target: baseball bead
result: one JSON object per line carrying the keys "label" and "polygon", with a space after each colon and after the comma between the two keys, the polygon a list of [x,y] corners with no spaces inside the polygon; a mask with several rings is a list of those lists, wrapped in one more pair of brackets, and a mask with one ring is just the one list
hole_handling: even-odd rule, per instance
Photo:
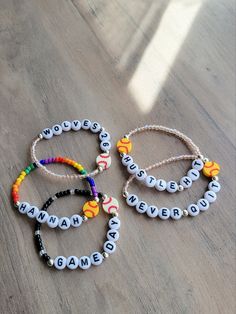
{"label": "baseball bead", "polygon": [[88,218],[92,218],[98,215],[99,211],[99,206],[97,202],[95,201],[90,201],[86,202],[83,206],[83,211],[84,215]]}
{"label": "baseball bead", "polygon": [[102,205],[102,207],[105,212],[109,214],[118,212],[119,210],[119,204],[117,200],[113,197],[107,197],[103,200]]}
{"label": "baseball bead", "polygon": [[131,141],[127,138],[123,138],[117,142],[117,149],[119,153],[123,153],[128,154],[132,149],[132,145]]}
{"label": "baseball bead", "polygon": [[103,153],[99,155],[98,155],[96,159],[96,163],[97,165],[102,167],[104,170],[108,169],[111,165],[111,156],[107,153]]}
{"label": "baseball bead", "polygon": [[219,164],[217,164],[217,163],[213,161],[209,161],[205,163],[203,169],[203,173],[206,177],[210,177],[217,176],[219,174],[220,168]]}

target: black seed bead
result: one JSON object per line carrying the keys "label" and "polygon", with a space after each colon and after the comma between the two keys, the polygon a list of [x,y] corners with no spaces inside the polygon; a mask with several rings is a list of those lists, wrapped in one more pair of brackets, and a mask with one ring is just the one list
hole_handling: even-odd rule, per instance
{"label": "black seed bead", "polygon": [[50,260],[50,256],[46,253],[45,254],[44,253],[42,257],[45,262],[48,262]]}

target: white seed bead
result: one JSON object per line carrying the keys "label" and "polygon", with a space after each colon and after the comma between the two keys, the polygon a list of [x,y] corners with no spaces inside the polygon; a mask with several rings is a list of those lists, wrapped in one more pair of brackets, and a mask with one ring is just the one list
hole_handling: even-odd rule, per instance
{"label": "white seed bead", "polygon": [[53,133],[51,129],[47,128],[45,128],[42,132],[43,138],[47,139],[51,139],[53,137]]}
{"label": "white seed bead", "polygon": [[142,214],[146,212],[148,207],[147,203],[142,201],[140,201],[136,204],[136,208],[137,212],[138,212]]}
{"label": "white seed bead", "polygon": [[100,146],[101,150],[105,151],[109,151],[111,148],[111,143],[108,141],[102,141],[100,144]]}
{"label": "white seed bead", "polygon": [[81,129],[81,122],[78,120],[73,120],[71,123],[71,128],[73,131],[77,131]]}
{"label": "white seed bead", "polygon": [[203,161],[199,158],[200,159],[197,159],[193,160],[192,164],[192,168],[197,170],[200,171],[203,169],[204,165]]}
{"label": "white seed bead", "polygon": [[101,127],[99,123],[97,122],[92,122],[91,127],[90,125],[90,130],[94,133],[98,133],[100,131]]}
{"label": "white seed bead", "polygon": [[118,230],[120,227],[121,223],[119,218],[117,217],[112,217],[109,221],[108,226],[109,224],[110,229],[113,229]]}
{"label": "white seed bead", "polygon": [[30,206],[27,212],[27,216],[30,218],[35,218],[37,215],[39,211],[39,209],[38,208],[34,206]]}
{"label": "white seed bead", "polygon": [[193,182],[194,181],[195,181],[199,178],[200,174],[198,170],[194,169],[191,169],[187,172],[187,176],[191,178]]}
{"label": "white seed bead", "polygon": [[66,266],[67,261],[65,257],[63,256],[57,256],[54,261],[54,266],[56,269],[61,270],[65,268]]}
{"label": "white seed bead", "polygon": [[204,198],[207,199],[209,203],[212,203],[216,201],[217,197],[216,193],[212,191],[206,191],[204,195]]}
{"label": "white seed bead", "polygon": [[132,163],[128,165],[127,170],[130,174],[135,174],[138,170],[139,169],[137,164],[133,163]]}
{"label": "white seed bead", "polygon": [[26,202],[21,202],[18,208],[19,212],[22,214],[26,214],[30,207],[30,204]]}
{"label": "white seed bead", "polygon": [[170,210],[167,208],[160,208],[159,211],[159,217],[163,220],[165,220],[169,218],[170,216]]}
{"label": "white seed bead", "polygon": [[149,187],[154,187],[156,183],[156,178],[153,176],[150,175],[146,177],[145,180],[145,185]]}
{"label": "white seed bead", "polygon": [[113,229],[109,229],[111,230],[108,230],[107,234],[107,238],[109,241],[113,241],[116,242],[119,238],[119,234],[118,230]]}
{"label": "white seed bead", "polygon": [[155,187],[158,191],[163,191],[165,190],[167,185],[166,181],[162,179],[158,179],[156,182]]}
{"label": "white seed bead", "polygon": [[70,219],[67,217],[63,217],[59,219],[59,221],[58,225],[60,229],[65,230],[69,228],[70,226]]}
{"label": "white seed bead", "polygon": [[208,185],[209,190],[214,192],[216,193],[220,191],[221,187],[220,183],[218,181],[212,180],[214,181],[211,181]]}
{"label": "white seed bead", "polygon": [[67,268],[71,269],[69,270],[75,270],[78,266],[78,262],[79,264],[78,258],[75,256],[71,256],[67,258],[66,263]]}
{"label": "white seed bead", "polygon": [[59,218],[58,217],[54,215],[50,215],[47,220],[47,223],[50,228],[55,228],[57,227],[59,222]]}
{"label": "white seed bead", "polygon": [[106,241],[103,246],[103,248],[106,253],[110,254],[114,253],[116,249],[116,245],[115,242],[111,241]]}
{"label": "white seed bead", "polygon": [[175,220],[179,220],[181,218],[183,213],[181,209],[176,207],[175,207],[170,210],[170,214],[171,218]]}
{"label": "white seed bead", "polygon": [[36,217],[36,220],[41,223],[45,223],[47,220],[49,216],[49,214],[45,211],[39,211]]}
{"label": "white seed bead", "polygon": [[141,169],[139,169],[135,174],[136,179],[140,181],[144,180],[146,178],[147,174],[145,170]]}
{"label": "white seed bead", "polygon": [[132,157],[128,155],[124,155],[122,158],[122,164],[125,166],[127,166],[133,163],[133,158]]}
{"label": "white seed bead", "polygon": [[53,134],[57,136],[61,134],[62,133],[62,129],[61,125],[57,124],[53,126],[52,129]]}
{"label": "white seed bead", "polygon": [[158,208],[155,206],[152,205],[148,206],[146,213],[150,218],[154,218],[158,216]]}
{"label": "white seed bead", "polygon": [[100,142],[101,141],[105,141],[103,140],[109,141],[111,138],[110,134],[108,132],[104,131],[102,131],[99,135]]}
{"label": "white seed bead", "polygon": [[89,129],[91,125],[91,121],[87,119],[86,119],[82,120],[82,121],[81,125],[82,129],[87,130]]}
{"label": "white seed bead", "polygon": [[90,257],[91,263],[91,264],[96,266],[100,265],[103,261],[103,257],[101,253],[99,252],[95,252],[93,253],[92,253]]}
{"label": "white seed bead", "polygon": [[73,227],[78,227],[82,224],[83,220],[81,216],[77,214],[74,214],[72,217],[71,215],[70,222]]}
{"label": "white seed bead", "polygon": [[198,206],[195,204],[190,204],[187,209],[187,210],[189,214],[189,215],[193,216],[197,216],[198,215],[200,211]]}
{"label": "white seed bead", "polygon": [[68,132],[66,131],[70,131],[72,126],[71,127],[71,122],[69,121],[63,121],[61,125],[63,131]]}
{"label": "white seed bead", "polygon": [[201,211],[206,211],[209,207],[209,203],[207,199],[201,198],[203,199],[199,199],[197,203],[197,205]]}
{"label": "white seed bead", "polygon": [[130,206],[136,206],[138,202],[139,201],[137,196],[134,194],[130,194],[126,199],[127,204]]}
{"label": "white seed bead", "polygon": [[79,267],[84,270],[88,269],[88,267],[89,269],[91,265],[91,261],[89,257],[87,256],[81,256],[83,257],[79,258],[78,263]]}
{"label": "white seed bead", "polygon": [[190,177],[186,176],[182,177],[180,180],[180,184],[186,189],[191,187],[192,185],[192,179]]}
{"label": "white seed bead", "polygon": [[174,193],[178,190],[178,186],[177,182],[173,181],[169,181],[167,184],[166,189],[169,193]]}

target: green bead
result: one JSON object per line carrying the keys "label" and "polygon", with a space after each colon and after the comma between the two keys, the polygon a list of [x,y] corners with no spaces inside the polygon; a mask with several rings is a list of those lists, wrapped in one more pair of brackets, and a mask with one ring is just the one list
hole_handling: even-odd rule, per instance
{"label": "green bead", "polygon": [[25,167],[25,170],[24,171],[26,172],[27,176],[30,172],[27,167],[26,169]]}
{"label": "green bead", "polygon": [[80,171],[81,174],[85,174],[86,176],[87,172],[84,168],[83,170]]}
{"label": "green bead", "polygon": [[30,170],[34,170],[35,168],[32,162],[29,166]]}

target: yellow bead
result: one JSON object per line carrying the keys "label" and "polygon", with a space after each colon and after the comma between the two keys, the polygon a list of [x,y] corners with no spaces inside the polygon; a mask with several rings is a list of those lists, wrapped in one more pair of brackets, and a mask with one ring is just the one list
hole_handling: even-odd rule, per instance
{"label": "yellow bead", "polygon": [[216,176],[218,175],[220,171],[220,167],[219,164],[213,161],[207,161],[204,165],[203,170],[203,174],[207,177],[211,177]]}
{"label": "yellow bead", "polygon": [[25,177],[26,176],[26,172],[24,171],[23,170],[20,174],[20,175]]}
{"label": "yellow bead", "polygon": [[132,145],[131,141],[127,138],[123,138],[117,142],[117,149],[119,153],[123,153],[128,154],[132,149]]}
{"label": "yellow bead", "polygon": [[89,218],[92,218],[98,215],[99,211],[99,206],[97,202],[95,201],[89,201],[85,203],[83,207],[83,211],[85,216]]}

